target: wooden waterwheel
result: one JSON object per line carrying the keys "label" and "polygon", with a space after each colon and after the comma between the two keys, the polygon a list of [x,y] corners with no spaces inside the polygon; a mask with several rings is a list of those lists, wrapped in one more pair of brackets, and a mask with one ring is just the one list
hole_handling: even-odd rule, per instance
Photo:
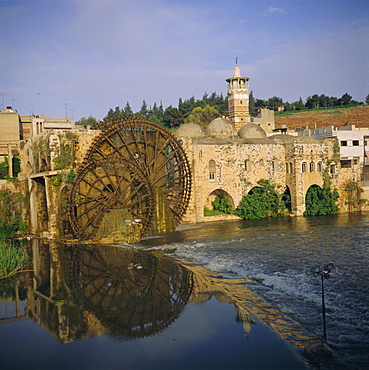
{"label": "wooden waterwheel", "polygon": [[74,181],[70,194],[69,200],[71,205],[70,216],[71,225],[74,232],[79,238],[85,240],[94,238],[99,228],[105,212],[110,212],[114,209],[124,211],[123,215],[127,218],[132,219],[139,219],[141,227],[141,236],[145,233],[150,224],[154,207],[154,199],[152,188],[148,182],[147,178],[138,166],[134,163],[119,157],[112,156],[108,157],[96,158],[91,159],[80,168]]}
{"label": "wooden waterwheel", "polygon": [[[129,178],[138,180],[141,185],[141,189],[134,194],[138,197],[134,205],[144,204],[144,208],[141,213],[146,216],[143,221],[142,236],[147,231],[153,214],[159,214],[162,209],[168,209],[174,224],[179,224],[188,206],[191,188],[191,175],[189,163],[185,153],[180,144],[171,133],[159,125],[145,119],[144,118],[128,117],[118,117],[104,121],[94,128],[102,130],[102,133],[95,138],[85,158],[84,163],[72,187],[70,198],[71,209],[70,216],[71,225],[78,237],[83,238],[94,236],[94,232],[99,226],[99,214],[116,204],[118,199],[120,204],[122,191],[117,192],[117,186],[111,189],[114,196],[114,202],[108,202],[107,194],[112,197],[109,193],[110,181],[110,170],[104,174],[103,163],[111,163],[110,158],[114,158],[112,167],[118,167],[120,159],[130,176],[123,175],[123,179],[119,180],[119,171],[113,171],[120,186],[128,186]],[[88,191],[99,199],[92,200],[90,195],[86,196],[84,191]],[[134,213],[134,208],[139,213],[139,208],[130,207],[130,212]],[[96,163],[100,167],[100,171],[95,170]],[[101,181],[97,178],[101,175],[105,179]],[[96,190],[96,184],[102,184]],[[147,195],[143,191],[147,189]]]}

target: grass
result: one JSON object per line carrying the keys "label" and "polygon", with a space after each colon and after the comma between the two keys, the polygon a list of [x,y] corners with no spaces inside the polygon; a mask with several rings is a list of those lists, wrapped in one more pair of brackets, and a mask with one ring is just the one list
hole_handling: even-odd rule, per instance
{"label": "grass", "polygon": [[205,217],[208,216],[222,215],[226,213],[216,210],[211,210],[205,207],[204,210],[204,215]]}
{"label": "grass", "polygon": [[24,247],[22,245],[18,246],[13,242],[5,243],[5,241],[0,241],[0,279],[8,278],[20,272],[26,271],[27,267],[29,266],[29,262],[27,254]]}

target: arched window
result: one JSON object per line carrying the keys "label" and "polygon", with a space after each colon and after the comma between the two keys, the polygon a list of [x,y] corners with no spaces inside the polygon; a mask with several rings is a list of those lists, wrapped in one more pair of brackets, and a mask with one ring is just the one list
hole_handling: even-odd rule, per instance
{"label": "arched window", "polygon": [[290,171],[288,172],[293,173],[293,166],[292,161],[290,164],[289,162]]}
{"label": "arched window", "polygon": [[289,163],[286,163],[286,173],[289,173]]}
{"label": "arched window", "polygon": [[312,162],[310,164],[310,172],[315,172],[315,164],[316,163]]}
{"label": "arched window", "polygon": [[263,159],[260,159],[259,164],[260,166],[264,166],[264,162]]}
{"label": "arched window", "polygon": [[272,164],[272,170],[276,172],[279,170],[279,166],[278,159],[273,159]]}
{"label": "arched window", "polygon": [[336,168],[335,164],[331,164],[330,167],[330,174],[335,174],[336,170]]}
{"label": "arched window", "polygon": [[319,162],[317,164],[317,172],[322,172],[322,164],[323,163]]}
{"label": "arched window", "polygon": [[251,171],[251,161],[247,159],[246,161],[245,159],[245,170],[249,172]]}
{"label": "arched window", "polygon": [[306,173],[307,169],[306,166],[306,162],[303,162],[302,165],[301,169],[302,173]]}
{"label": "arched window", "polygon": [[214,160],[210,160],[209,163],[209,178],[210,180],[214,180],[215,179],[216,165],[215,161]]}

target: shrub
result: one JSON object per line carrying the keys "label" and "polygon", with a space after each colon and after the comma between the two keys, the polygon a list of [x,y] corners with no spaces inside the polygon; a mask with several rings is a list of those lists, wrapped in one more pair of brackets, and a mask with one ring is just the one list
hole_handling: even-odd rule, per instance
{"label": "shrub", "polygon": [[252,189],[249,194],[245,195],[235,210],[235,214],[240,217],[246,219],[260,219],[272,216],[285,216],[283,212],[287,207],[282,199],[283,195],[278,193],[275,189],[276,185],[271,184],[269,180],[262,179],[257,182],[259,186]]}
{"label": "shrub", "polygon": [[330,187],[325,187],[321,188],[317,186],[311,186],[306,195],[306,208],[303,216],[312,216],[327,215],[336,213],[340,209],[336,203],[336,202],[339,197],[338,191],[334,190],[332,191]]}
{"label": "shrub", "polygon": [[233,209],[227,197],[223,196],[217,196],[213,202],[212,201],[213,209],[214,211],[218,211],[222,213],[228,214],[232,214],[233,213]]}

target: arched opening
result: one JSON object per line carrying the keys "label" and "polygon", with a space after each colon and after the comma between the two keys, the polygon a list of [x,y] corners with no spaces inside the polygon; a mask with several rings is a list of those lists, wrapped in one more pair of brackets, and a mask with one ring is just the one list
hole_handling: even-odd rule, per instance
{"label": "arched opening", "polygon": [[282,200],[284,203],[289,212],[291,212],[292,208],[292,206],[291,195],[290,190],[288,186],[286,186],[286,188],[282,196]]}
{"label": "arched opening", "polygon": [[333,190],[329,187],[321,187],[317,185],[311,185],[307,191],[305,198],[305,209],[304,216],[316,216],[333,214],[337,212],[339,208],[336,202],[339,197],[338,191]]}
{"label": "arched opening", "polygon": [[283,199],[283,196],[289,205],[290,201],[289,190],[285,195],[279,192],[277,185],[272,183],[268,180],[262,179],[257,182],[258,186],[252,188],[247,195],[244,195],[241,201],[235,210],[235,214],[240,217],[246,219],[259,219],[274,216],[272,217],[286,215],[286,209],[287,207]]}
{"label": "arched opening", "polygon": [[316,163],[312,162],[310,164],[310,171],[311,173],[315,172],[315,164]]}
{"label": "arched opening", "polygon": [[220,214],[232,214],[234,209],[234,202],[232,198],[228,193],[221,189],[217,189],[210,194],[206,200],[204,207],[204,216],[210,216]]}
{"label": "arched opening", "polygon": [[306,173],[307,172],[306,163],[307,162],[302,162],[301,167],[301,171],[302,173]]}

